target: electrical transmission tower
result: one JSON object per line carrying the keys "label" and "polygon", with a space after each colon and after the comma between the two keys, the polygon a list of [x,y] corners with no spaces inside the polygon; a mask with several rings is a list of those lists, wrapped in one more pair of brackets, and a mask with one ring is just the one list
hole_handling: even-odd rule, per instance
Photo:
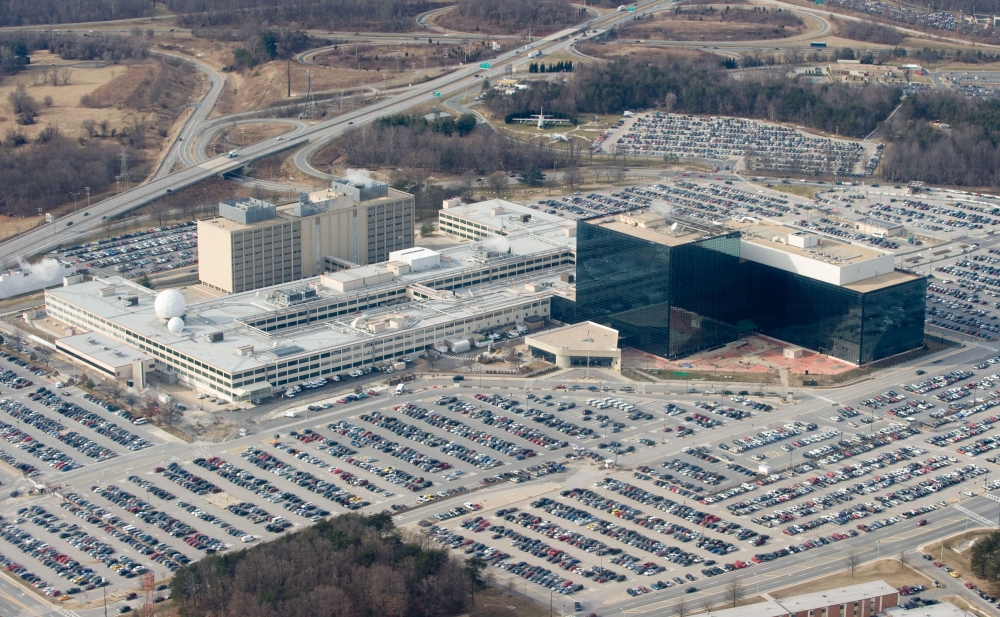
{"label": "electrical transmission tower", "polygon": [[116,178],[120,188],[123,186],[125,191],[129,190],[128,183],[130,173],[128,167],[128,153],[127,148],[122,147],[121,152],[120,173]]}
{"label": "electrical transmission tower", "polygon": [[153,617],[155,612],[154,591],[154,575],[152,571],[144,573],[143,578],[143,585],[145,592],[145,601],[143,609],[143,617]]}
{"label": "electrical transmission tower", "polygon": [[307,118],[311,117],[314,104],[312,93],[312,80],[311,71],[307,71],[307,93],[304,106],[304,114]]}

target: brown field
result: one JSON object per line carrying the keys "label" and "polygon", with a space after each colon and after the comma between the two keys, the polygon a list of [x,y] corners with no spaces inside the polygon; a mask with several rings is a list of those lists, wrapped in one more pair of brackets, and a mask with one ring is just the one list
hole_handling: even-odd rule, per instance
{"label": "brown field", "polygon": [[[55,126],[65,135],[75,138],[85,134],[80,123],[87,118],[109,122],[113,126],[128,125],[137,113],[133,110],[101,109],[88,109],[81,106],[80,98],[106,86],[127,71],[126,67],[117,65],[100,68],[72,68],[68,85],[53,86],[50,82],[44,85],[34,85],[34,71],[43,71],[46,66],[57,64],[66,65],[57,57],[44,52],[36,52],[32,57],[33,64],[31,68],[17,75],[4,79],[0,87],[0,131],[20,128],[29,139],[33,139],[46,125]],[[23,84],[29,94],[38,101],[40,113],[34,125],[19,127],[15,125],[13,115],[7,97],[19,84]],[[47,95],[53,98],[52,107],[46,107],[41,103]]]}
{"label": "brown field", "polygon": [[[306,174],[294,165],[293,158],[298,149],[290,149],[256,161],[250,174],[252,177],[267,181],[290,183],[296,185],[323,187],[329,184],[323,180]],[[325,167],[313,158],[313,165],[322,171],[328,171]]]}
{"label": "brown field", "polygon": [[864,564],[856,567],[853,578],[848,570],[781,589],[770,593],[771,596],[777,599],[814,592],[820,590],[832,589],[874,581],[883,580],[890,585],[897,588],[904,585],[923,584],[930,584],[929,579],[922,573],[907,565],[901,568],[899,562],[894,559],[883,559],[876,562]]}
{"label": "brown field", "polygon": [[[272,61],[247,71],[227,73],[225,89],[210,117],[215,117],[264,108],[288,100],[287,91],[288,80],[286,71],[290,66],[292,98],[303,97],[308,90],[308,73],[312,73],[312,90],[314,94],[332,90],[349,89],[382,81],[383,76],[375,71],[342,70],[325,67],[310,67],[296,62]],[[239,44],[196,38],[184,39],[164,39],[156,44],[157,48],[170,53],[193,58],[219,71],[232,63],[232,50]]]}
{"label": "brown field", "polygon": [[287,124],[273,123],[267,123],[242,124],[228,127],[218,132],[209,144],[207,150],[211,155],[214,147],[214,153],[219,154],[231,150],[235,147],[246,147],[282,135],[291,131],[293,127]]}
{"label": "brown field", "polygon": [[[468,16],[461,16],[457,10],[452,10],[434,14],[427,22],[445,29],[458,32],[504,35],[528,35],[528,25],[521,27],[517,25],[499,24],[490,23],[481,19]],[[531,25],[531,37],[547,35],[572,25],[577,22],[564,23],[547,25]],[[585,16],[581,15],[580,21],[584,21]]]}
{"label": "brown field", "polygon": [[576,49],[586,55],[607,60],[618,60],[624,58],[630,58],[648,60],[668,60],[672,59],[695,60],[705,60],[715,63],[719,63],[719,57],[708,52],[694,49],[666,48],[650,47],[623,41],[615,41],[604,43],[592,41],[582,41],[576,44]]}
{"label": "brown field", "polygon": [[783,11],[757,11],[750,8],[731,8],[719,9],[713,6],[704,6],[685,10],[679,13],[658,13],[649,18],[637,21],[621,29],[620,38],[681,41],[763,40],[785,38],[802,34],[806,28],[802,21],[792,13]]}
{"label": "brown field", "polygon": [[[485,41],[475,41],[465,44],[455,40],[441,40],[440,44],[428,45],[425,38],[420,40],[391,45],[353,44],[340,45],[339,49],[327,51],[316,55],[313,60],[315,64],[335,69],[344,69],[354,71],[372,71],[383,72],[391,75],[409,72],[422,68],[457,67],[460,63],[477,62],[488,60],[496,56],[499,52],[493,51]],[[500,42],[505,49],[510,49],[511,42]]]}
{"label": "brown field", "polygon": [[30,230],[42,223],[44,220],[44,216],[22,217],[10,217],[6,215],[0,215],[0,241],[2,241]]}

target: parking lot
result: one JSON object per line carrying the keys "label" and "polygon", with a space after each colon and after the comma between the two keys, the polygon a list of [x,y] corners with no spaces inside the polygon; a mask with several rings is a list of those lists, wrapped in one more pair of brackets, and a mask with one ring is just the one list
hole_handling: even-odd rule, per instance
{"label": "parking lot", "polygon": [[[49,595],[96,601],[107,587],[117,607],[147,569],[160,581],[188,561],[277,537],[330,515],[387,510],[462,556],[481,555],[501,579],[516,579],[528,595],[540,598],[554,591],[590,610],[612,603],[700,594],[745,570],[764,573],[797,568],[843,546],[863,547],[865,537],[929,521],[930,528],[944,524],[942,496],[984,481],[996,440],[1000,353],[981,347],[975,361],[940,369],[928,364],[883,384],[858,386],[834,401],[804,394],[799,402],[786,404],[776,392],[694,385],[646,395],[623,383],[579,384],[537,380],[529,390],[468,383],[410,384],[395,398],[385,391],[350,395],[355,378],[314,391],[294,412],[262,416],[258,433],[219,444],[190,445],[176,442],[109,402],[56,386],[6,359],[8,400],[0,404],[0,477],[4,490],[22,490],[36,482],[61,482],[61,497],[4,498],[0,535],[0,564]],[[785,212],[795,205],[727,185],[702,185],[661,194],[739,212]],[[635,199],[653,199],[636,188]],[[24,471],[32,482],[13,480]]]}
{"label": "parking lot", "polygon": [[197,234],[195,221],[181,223],[132,232],[62,249],[57,253],[80,268],[88,268],[92,274],[100,276],[120,275],[130,279],[197,265]]}
{"label": "parking lot", "polygon": [[777,173],[798,173],[847,176],[871,173],[877,161],[871,164],[862,143],[807,136],[789,127],[738,118],[685,116],[653,112],[624,118],[614,124],[591,145],[593,152],[614,153],[635,156],[670,156],[718,161],[717,166],[729,169],[739,158],[745,158],[747,170]]}

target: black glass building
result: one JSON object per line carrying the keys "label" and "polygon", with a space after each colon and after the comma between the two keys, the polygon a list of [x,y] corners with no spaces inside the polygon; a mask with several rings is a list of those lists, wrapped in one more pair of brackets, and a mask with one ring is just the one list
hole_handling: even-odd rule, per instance
{"label": "black glass building", "polygon": [[761,334],[857,364],[864,364],[920,347],[923,343],[924,313],[927,279],[893,273],[842,287],[754,262],[745,262],[746,281],[745,294],[749,300],[747,318]]}
{"label": "black glass building", "polygon": [[653,214],[640,221],[641,227],[618,221],[594,223],[579,220],[577,230],[577,265],[576,310],[578,319],[605,323],[619,331],[622,344],[668,358],[676,358],[723,345],[736,339],[736,324],[741,313],[738,300],[731,292],[739,286],[739,232],[715,235],[688,228],[670,229]]}
{"label": "black glass building", "polygon": [[591,320],[620,330],[621,346],[633,347],[671,360],[732,342],[746,332],[756,332],[860,365],[918,348],[923,344],[925,278],[895,271],[851,284],[837,285],[740,257],[741,231],[716,232],[712,227],[684,221],[676,226],[659,215],[648,213],[608,219],[577,221],[577,282],[575,303],[562,298],[553,303],[553,318],[571,322]]}

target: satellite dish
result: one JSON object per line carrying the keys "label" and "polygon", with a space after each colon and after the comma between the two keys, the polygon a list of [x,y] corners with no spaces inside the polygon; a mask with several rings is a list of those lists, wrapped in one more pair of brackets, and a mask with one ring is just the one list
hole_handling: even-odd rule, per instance
{"label": "satellite dish", "polygon": [[671,232],[674,232],[678,226],[678,222],[674,222],[671,226],[670,228]]}

